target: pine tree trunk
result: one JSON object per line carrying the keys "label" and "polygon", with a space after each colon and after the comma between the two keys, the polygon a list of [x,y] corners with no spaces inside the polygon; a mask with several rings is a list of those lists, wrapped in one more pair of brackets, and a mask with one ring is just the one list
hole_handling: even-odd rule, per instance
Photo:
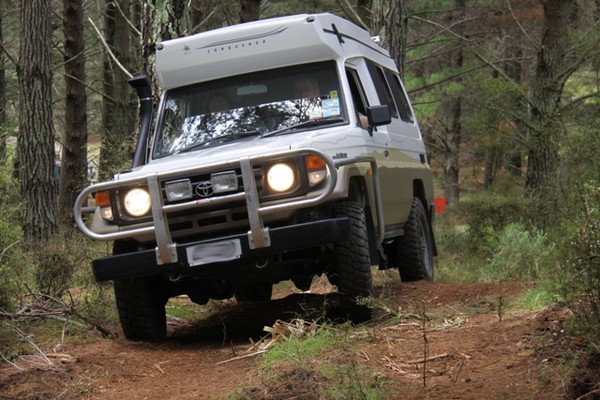
{"label": "pine tree trunk", "polygon": [[[0,165],[5,164],[6,154],[6,136],[4,125],[6,121],[6,95],[5,60],[5,56],[3,51],[0,51]],[[3,36],[2,15],[4,11],[3,0],[0,0],[0,42],[3,42]]]}
{"label": "pine tree trunk", "polygon": [[[133,148],[133,139],[135,135],[135,121],[136,115],[135,110],[132,106],[131,92],[127,83],[128,77],[118,66],[105,50],[104,61],[104,79],[103,87],[104,91],[102,115],[103,128],[102,143],[100,155],[100,180],[110,179],[114,174],[130,167],[131,163],[131,155]],[[121,64],[127,68],[130,64],[129,37],[129,26],[126,20],[129,15],[129,8],[126,0],[120,0],[120,12],[113,2],[108,3],[106,7],[105,24],[105,38],[114,55]]]}
{"label": "pine tree trunk", "polygon": [[544,16],[542,35],[542,41],[538,55],[535,79],[533,83],[531,115],[535,129],[529,133],[528,148],[528,162],[526,188],[529,195],[536,196],[542,193],[547,187],[555,182],[557,169],[559,163],[558,148],[558,133],[562,130],[559,120],[559,105],[565,81],[570,76],[566,72],[566,56],[569,19],[575,0],[543,0]]}
{"label": "pine tree trunk", "polygon": [[65,104],[65,128],[62,151],[60,188],[59,193],[59,214],[63,217],[60,222],[64,228],[69,231],[74,228],[74,222],[72,208],[78,194],[83,188],[87,181],[87,117],[86,110],[87,98],[85,88],[85,69],[83,25],[83,11],[82,0],[63,0],[64,13],[63,28],[64,32],[65,86],[66,97]]}
{"label": "pine tree trunk", "polygon": [[461,121],[462,106],[460,97],[451,100],[450,109],[451,113],[450,117],[452,121],[450,128],[446,133],[446,149],[443,178],[445,195],[448,206],[457,205],[460,200],[460,188],[459,183],[460,161],[459,159],[460,155],[461,133],[462,128]]}
{"label": "pine tree trunk", "polygon": [[[444,172],[444,185],[445,195],[448,205],[457,205],[460,200],[460,184],[459,180],[460,164],[460,147],[462,140],[462,100],[460,95],[456,95],[450,102],[450,119],[451,117],[450,129],[446,134],[447,151]],[[459,37],[464,37],[464,25],[466,9],[466,0],[454,0],[454,4],[455,14],[452,21],[456,24],[455,31]],[[456,49],[451,56],[450,65],[451,69],[460,70],[463,66],[463,43],[458,43]],[[458,78],[458,83],[461,83],[461,78]]]}
{"label": "pine tree trunk", "polygon": [[19,64],[18,68],[20,101],[18,149],[20,164],[19,172],[21,183],[22,215],[22,224],[25,242],[50,239],[57,231],[56,185],[54,155],[54,135],[52,109],[51,26],[51,9],[50,0],[29,0],[21,2],[21,24]]}
{"label": "pine tree trunk", "polygon": [[382,41],[381,45],[390,52],[390,56],[394,59],[398,67],[400,75],[403,79],[404,66],[406,50],[407,24],[407,0],[373,0],[372,5],[372,33],[381,37]]}

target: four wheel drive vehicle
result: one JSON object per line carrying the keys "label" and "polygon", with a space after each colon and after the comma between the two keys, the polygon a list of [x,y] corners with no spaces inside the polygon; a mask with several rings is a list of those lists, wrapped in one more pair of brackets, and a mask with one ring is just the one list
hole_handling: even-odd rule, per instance
{"label": "four wheel drive vehicle", "polygon": [[[275,18],[224,28],[157,44],[156,72],[163,91],[153,123],[149,80],[142,76],[129,81],[138,91],[142,104],[141,130],[131,169],[116,175],[112,181],[92,185],[81,192],[73,211],[80,229],[93,239],[114,241],[113,255],[93,261],[93,271],[98,281],[113,280],[120,320],[126,337],[133,340],[158,340],[166,335],[165,304],[170,297],[186,293],[196,304],[234,296],[239,301],[269,300],[273,284],[290,278],[300,290],[307,290],[314,276],[324,273],[342,295],[341,311],[356,321],[370,317],[370,309],[356,299],[372,295],[371,265],[399,269],[402,280],[432,279],[435,247],[432,231],[433,185],[422,136],[393,60],[364,30],[339,17],[327,14]],[[84,222],[85,202],[93,193],[97,204],[92,221]]]}

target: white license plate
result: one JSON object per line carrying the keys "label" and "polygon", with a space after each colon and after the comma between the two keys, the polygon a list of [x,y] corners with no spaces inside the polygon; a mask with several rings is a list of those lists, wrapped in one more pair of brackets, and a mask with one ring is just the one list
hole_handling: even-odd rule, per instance
{"label": "white license plate", "polygon": [[195,266],[218,262],[229,261],[239,259],[242,253],[241,246],[239,239],[233,239],[216,242],[201,244],[189,247],[186,249],[189,266]]}

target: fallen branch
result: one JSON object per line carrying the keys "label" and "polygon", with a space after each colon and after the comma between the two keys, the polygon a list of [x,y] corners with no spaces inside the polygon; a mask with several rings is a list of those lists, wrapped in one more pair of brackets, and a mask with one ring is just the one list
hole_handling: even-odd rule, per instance
{"label": "fallen branch", "polygon": [[68,363],[73,362],[76,360],[75,359],[72,355],[64,353],[48,353],[44,355],[49,359],[55,359],[61,362],[62,363]]}
{"label": "fallen branch", "polygon": [[262,350],[259,350],[255,352],[238,356],[216,363],[216,365],[220,365],[234,361],[247,358],[253,357],[262,354],[266,353],[266,349]]}
{"label": "fallen branch", "polygon": [[15,331],[22,339],[26,341],[39,353],[39,357],[48,365],[53,367],[54,365],[52,362],[40,348],[30,339],[29,335],[27,335],[23,332],[17,327],[13,325],[13,328]]}
{"label": "fallen branch", "polygon": [[420,374],[412,373],[403,369],[401,365],[397,362],[393,360],[389,357],[388,356],[384,356],[385,364],[386,366],[395,372],[402,376],[414,379],[420,378],[421,376]]}
{"label": "fallen branch", "polygon": [[[46,317],[64,320],[69,320],[70,323],[78,324],[74,321],[70,321],[70,316],[79,319],[100,332],[105,337],[116,337],[116,334],[98,323],[78,312],[73,305],[67,305],[64,301],[53,296],[41,293],[30,293],[25,296],[33,299],[31,303],[23,306],[14,313],[0,312],[0,319],[10,319],[15,320],[39,318],[46,318]],[[55,309],[50,305],[53,303],[55,304]],[[43,300],[49,301],[51,303],[45,302]]]}
{"label": "fallen branch", "polygon": [[271,347],[284,338],[289,337],[293,337],[298,338],[307,334],[315,334],[319,326],[316,322],[308,322],[301,319],[294,319],[289,322],[278,320],[276,320],[272,327],[266,326],[262,329],[270,334],[262,338],[257,342],[251,341],[251,345],[244,354],[219,362],[215,365],[219,365],[233,361],[256,356],[265,353]]}
{"label": "fallen branch", "polygon": [[401,361],[401,363],[406,364],[419,364],[424,363],[435,360],[447,357],[449,356],[446,352],[441,354],[424,358],[417,360]]}
{"label": "fallen branch", "polygon": [[21,367],[9,360],[3,355],[5,354],[0,353],[0,357],[6,362],[10,364],[15,368],[18,370],[22,371],[25,370],[25,369]]}

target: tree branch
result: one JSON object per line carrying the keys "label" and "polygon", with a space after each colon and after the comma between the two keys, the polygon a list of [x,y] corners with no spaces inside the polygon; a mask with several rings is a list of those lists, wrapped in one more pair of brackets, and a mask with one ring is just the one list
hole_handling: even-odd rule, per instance
{"label": "tree branch", "polygon": [[349,17],[364,29],[368,31],[370,29],[364,22],[360,17],[351,4],[349,4],[348,0],[337,0],[337,2],[340,7]]}
{"label": "tree branch", "polygon": [[527,39],[528,41],[536,51],[539,51],[539,44],[537,43],[530,37],[517,18],[512,8],[511,1],[507,0],[507,5],[513,19],[523,34]]}
{"label": "tree branch", "polygon": [[0,48],[7,56],[16,67],[18,67],[19,66],[17,58],[6,48],[3,42],[4,41],[0,41]]}
{"label": "tree branch", "polygon": [[90,22],[109,55],[115,62],[120,69],[130,78],[134,77],[133,76],[118,60],[111,50],[109,45],[107,43],[99,30],[94,23],[91,18],[88,17],[88,21]]}

